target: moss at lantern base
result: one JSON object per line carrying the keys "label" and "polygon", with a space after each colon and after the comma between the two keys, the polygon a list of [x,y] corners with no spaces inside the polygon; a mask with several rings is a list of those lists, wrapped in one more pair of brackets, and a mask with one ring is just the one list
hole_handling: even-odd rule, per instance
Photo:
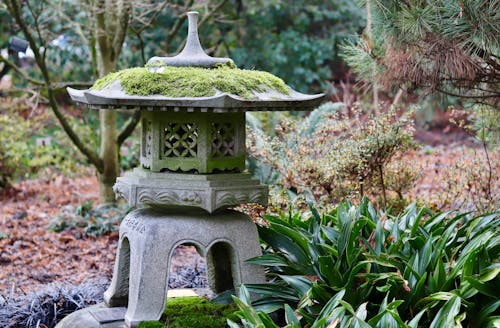
{"label": "moss at lantern base", "polygon": [[162,328],[166,327],[173,328],[223,328],[227,327],[226,323],[227,319],[238,321],[238,317],[235,313],[238,309],[233,305],[221,305],[210,302],[204,298],[196,297],[181,297],[168,300],[164,315],[168,320],[168,325],[158,321],[154,321],[142,322],[138,328]]}
{"label": "moss at lantern base", "polygon": [[179,67],[165,66],[158,68],[155,73],[146,67],[127,69],[112,73],[96,81],[92,89],[97,90],[105,89],[113,82],[118,80],[126,93],[130,95],[148,96],[153,95],[160,95],[177,98],[184,97],[207,97],[215,95],[217,91],[233,94],[248,99],[252,98],[252,92],[264,91],[263,86],[284,94],[289,94],[288,87],[281,79],[269,73],[260,71],[238,69],[227,65],[221,65],[212,69],[197,67]]}

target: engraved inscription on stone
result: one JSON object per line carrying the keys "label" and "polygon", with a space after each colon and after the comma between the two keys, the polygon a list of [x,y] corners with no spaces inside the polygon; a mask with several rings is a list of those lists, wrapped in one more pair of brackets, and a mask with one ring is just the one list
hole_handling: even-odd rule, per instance
{"label": "engraved inscription on stone", "polygon": [[101,324],[120,321],[124,321],[125,314],[127,309],[124,307],[115,307],[111,308],[102,308],[89,310],[90,314]]}
{"label": "engraved inscription on stone", "polygon": [[127,228],[128,228],[139,233],[144,233],[146,229],[144,224],[140,222],[140,221],[136,219],[131,217],[127,217],[124,222]]}

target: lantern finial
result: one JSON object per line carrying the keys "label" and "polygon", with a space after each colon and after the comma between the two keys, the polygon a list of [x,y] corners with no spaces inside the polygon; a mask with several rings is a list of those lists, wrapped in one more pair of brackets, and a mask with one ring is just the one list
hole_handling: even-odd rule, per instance
{"label": "lantern finial", "polygon": [[229,62],[233,63],[232,59],[228,58],[212,57],[206,54],[200,43],[198,33],[198,17],[199,13],[195,11],[191,11],[187,13],[188,19],[188,34],[185,46],[179,54],[173,57],[153,57],[148,61],[147,65],[151,71],[156,71],[160,69],[164,66],[178,66],[176,67],[184,66],[203,67],[210,68],[215,66],[218,64],[225,64]]}

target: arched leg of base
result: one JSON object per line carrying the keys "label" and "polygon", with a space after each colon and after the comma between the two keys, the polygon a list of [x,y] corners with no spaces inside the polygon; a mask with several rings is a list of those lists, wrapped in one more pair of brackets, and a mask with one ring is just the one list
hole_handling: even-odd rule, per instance
{"label": "arched leg of base", "polygon": [[[233,250],[231,258],[232,262],[233,278],[234,286],[237,293],[239,290],[239,286],[242,284],[256,284],[265,282],[265,277],[264,270],[262,266],[246,263],[248,259],[262,255],[261,247],[259,241],[257,227],[249,217],[241,213],[236,214],[232,213],[239,216],[237,229],[231,229],[231,234],[227,236],[233,240]],[[240,232],[242,231],[246,232],[243,234]],[[227,235],[229,231],[226,230]]]}
{"label": "arched leg of base", "polygon": [[227,290],[234,289],[234,282],[233,277],[234,273],[234,269],[233,265],[234,261],[234,252],[232,248],[229,244],[222,242],[218,242],[211,247],[206,256],[207,268],[207,278],[211,290],[217,294]]}
{"label": "arched leg of base", "polygon": [[175,244],[168,244],[169,237],[165,236],[166,238],[161,241],[162,245],[155,245],[151,240],[146,238],[142,240],[139,245],[135,245],[131,255],[131,270],[129,286],[129,301],[127,311],[125,315],[125,322],[128,327],[137,327],[141,321],[150,320],[158,320],[163,312],[166,300],[167,290],[168,266],[170,254]]}
{"label": "arched leg of base", "polygon": [[110,285],[104,294],[104,302],[109,307],[127,306],[128,302],[129,281],[130,263],[130,245],[127,238],[123,238],[120,242],[115,262],[113,277]]}
{"label": "arched leg of base", "polygon": [[216,294],[231,289],[238,291],[238,287],[242,284],[252,284],[265,282],[263,268],[257,265],[249,264],[245,262],[248,259],[261,255],[261,249],[258,236],[257,228],[250,218],[244,214],[231,211],[227,211],[220,214],[224,224],[224,229],[219,236],[219,240],[213,243],[210,247],[207,253],[207,277],[211,288]]}

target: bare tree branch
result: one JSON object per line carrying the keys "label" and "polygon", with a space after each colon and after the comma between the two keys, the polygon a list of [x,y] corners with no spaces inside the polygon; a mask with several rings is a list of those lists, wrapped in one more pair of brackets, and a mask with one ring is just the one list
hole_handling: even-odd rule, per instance
{"label": "bare tree branch", "polygon": [[39,80],[32,78],[26,74],[23,70],[12,61],[11,61],[7,58],[6,58],[1,55],[0,56],[0,62],[4,62],[4,64],[12,69],[23,79],[31,83],[36,85],[41,86],[45,85],[44,81]]}
{"label": "bare tree branch", "polygon": [[[165,50],[168,52],[169,47],[172,40],[178,32],[180,28],[187,18],[187,15],[183,14],[178,16],[173,26],[167,35],[166,39],[166,43]],[[190,1],[186,7],[189,8],[193,5],[194,1],[195,0],[190,0]]]}
{"label": "bare tree branch", "polygon": [[100,172],[103,168],[103,162],[94,151],[85,145],[73,129],[61,111],[60,111],[55,99],[47,67],[34,38],[33,35],[23,20],[21,9],[18,2],[14,0],[3,0],[4,3],[8,2],[7,6],[11,15],[14,19],[22,31],[34,54],[37,65],[41,71],[48,94],[49,105],[62,127],[75,145],[96,168]]}
{"label": "bare tree branch", "polygon": [[117,138],[118,147],[120,147],[123,143],[131,134],[134,130],[138,123],[139,123],[141,115],[141,110],[137,109],[130,118],[124,125],[123,129],[122,130],[119,134]]}

